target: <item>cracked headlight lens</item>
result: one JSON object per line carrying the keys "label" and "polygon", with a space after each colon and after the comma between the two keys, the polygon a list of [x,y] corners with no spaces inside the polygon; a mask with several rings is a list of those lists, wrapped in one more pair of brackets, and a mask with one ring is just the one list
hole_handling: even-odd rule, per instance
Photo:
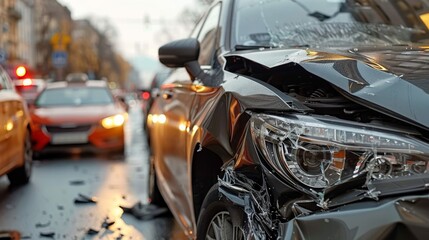
{"label": "cracked headlight lens", "polygon": [[380,180],[428,173],[429,167],[429,145],[417,139],[404,131],[395,131],[329,118],[316,118],[304,115],[296,115],[285,117],[281,117],[263,114],[256,114],[251,117],[251,129],[253,139],[266,160],[276,171],[288,179],[294,178],[304,185],[314,188],[325,188],[362,174],[368,174],[367,180],[376,179]]}

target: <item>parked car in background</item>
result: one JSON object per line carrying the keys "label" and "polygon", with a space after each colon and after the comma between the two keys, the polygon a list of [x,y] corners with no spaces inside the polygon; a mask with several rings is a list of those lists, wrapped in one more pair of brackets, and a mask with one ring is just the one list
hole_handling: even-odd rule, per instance
{"label": "parked car in background", "polygon": [[30,119],[25,101],[16,91],[11,80],[5,70],[0,66],[0,176],[6,174],[11,184],[16,185],[24,184],[28,182],[31,176],[32,164],[31,131]]}
{"label": "parked car in background", "polygon": [[33,138],[34,145],[33,146],[35,153],[40,153],[44,151],[74,147],[79,147],[84,150],[88,150],[96,152],[109,152],[116,151],[123,152],[124,148],[124,125],[127,120],[127,114],[122,104],[114,98],[105,81],[83,80],[67,82],[65,81],[50,83],[39,95],[31,109],[31,117],[34,123]]}
{"label": "parked car in background", "polygon": [[26,100],[27,104],[32,104],[37,96],[43,89],[46,86],[47,80],[43,79],[37,78],[35,72],[27,66],[23,64],[9,64],[5,66],[6,71],[11,79],[18,93]]}
{"label": "parked car in background", "polygon": [[262,1],[258,0],[226,0],[215,2],[197,25],[190,38],[172,42],[159,48],[159,59],[165,65],[176,69],[164,84],[149,113],[152,161],[156,176],[149,183],[152,202],[159,205],[164,200],[181,226],[190,238],[205,239],[385,239],[400,238],[425,239],[429,228],[429,194],[429,116],[427,112],[429,100],[428,12],[427,1],[293,0]]}
{"label": "parked car in background", "polygon": [[165,82],[172,72],[173,71],[171,68],[163,67],[154,76],[151,82],[149,90],[142,93],[142,101],[143,123],[144,129],[146,130],[147,136],[148,137],[149,132],[147,128],[147,119],[154,100],[159,94],[161,85]]}
{"label": "parked car in background", "polygon": [[18,93],[24,98],[28,105],[29,104],[33,104],[35,99],[42,90],[46,87],[47,83],[48,82],[44,79],[37,79],[28,78],[24,79],[19,79],[13,80],[13,82]]}

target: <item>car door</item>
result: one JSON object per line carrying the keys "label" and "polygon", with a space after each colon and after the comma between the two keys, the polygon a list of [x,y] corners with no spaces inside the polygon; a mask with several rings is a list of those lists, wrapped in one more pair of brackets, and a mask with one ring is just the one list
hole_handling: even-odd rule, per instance
{"label": "car door", "polygon": [[[193,216],[193,208],[191,187],[189,159],[192,154],[193,148],[190,142],[191,129],[190,116],[195,104],[194,99],[196,95],[201,89],[200,82],[191,80],[185,69],[177,69],[161,87],[160,94],[151,113],[152,121],[155,116],[157,124],[155,132],[158,137],[152,138],[162,142],[154,143],[157,147],[155,156],[160,159],[155,159],[155,168],[157,169],[158,183],[163,194],[167,194],[170,201],[168,203],[170,208],[175,208],[174,212],[178,212],[181,216],[176,218],[180,220],[182,225],[191,232],[195,227],[195,220]],[[221,9],[221,5],[217,4],[211,8],[206,16],[203,20],[201,27],[194,30],[195,35],[200,42],[201,47],[199,61],[203,68],[209,67],[215,51],[215,44],[217,36],[217,32]],[[155,133],[152,130],[151,135]]]}
{"label": "car door", "polygon": [[[179,212],[187,212],[191,211],[187,208],[185,188],[186,183],[184,180],[187,174],[186,161],[187,135],[186,130],[191,107],[195,94],[192,88],[192,82],[189,78],[188,74],[181,71],[184,69],[178,69],[167,81],[161,88],[160,93],[151,110],[149,124],[152,124],[150,137],[152,146],[156,146],[154,155],[156,158],[154,161],[158,183],[158,185],[163,195],[168,194],[167,201],[170,207],[177,208]],[[168,199],[175,200],[169,203]],[[189,222],[184,224],[188,226]]]}
{"label": "car door", "polygon": [[20,102],[20,98],[15,91],[10,80],[7,76],[5,72],[0,69],[0,154],[0,173],[4,173],[16,165],[19,160],[21,155],[19,153],[20,149],[19,122],[19,116],[17,116],[17,112],[23,109],[17,109]]}

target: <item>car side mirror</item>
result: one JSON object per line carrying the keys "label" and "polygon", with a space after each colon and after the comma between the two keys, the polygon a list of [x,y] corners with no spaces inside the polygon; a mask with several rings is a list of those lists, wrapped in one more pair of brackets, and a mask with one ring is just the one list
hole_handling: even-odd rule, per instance
{"label": "car side mirror", "polygon": [[200,64],[198,63],[198,59],[200,51],[200,46],[198,40],[194,38],[183,39],[174,41],[166,44],[160,47],[158,53],[160,62],[168,67],[173,68],[185,67],[193,79],[204,79],[208,77],[206,73],[202,70]]}

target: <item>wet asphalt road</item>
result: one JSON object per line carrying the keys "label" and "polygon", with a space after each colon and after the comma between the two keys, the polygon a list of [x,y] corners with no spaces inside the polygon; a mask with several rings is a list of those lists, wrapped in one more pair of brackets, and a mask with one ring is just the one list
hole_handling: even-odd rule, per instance
{"label": "wet asphalt road", "polygon": [[[125,156],[119,155],[102,156],[90,154],[57,153],[42,156],[41,160],[34,162],[33,174],[31,181],[28,185],[16,188],[11,188],[6,176],[0,177],[0,232],[13,230],[18,231],[23,239],[155,239],[186,239],[178,225],[170,215],[166,215],[149,220],[139,220],[132,215],[123,212],[120,206],[130,207],[138,202],[147,203],[147,179],[148,153],[141,122],[141,113],[137,104],[129,110],[129,123],[127,127],[126,152]],[[96,198],[97,203],[79,204],[73,203],[80,194]],[[87,234],[90,229],[96,230],[93,234]],[[44,237],[40,234],[51,234],[52,237]]]}

